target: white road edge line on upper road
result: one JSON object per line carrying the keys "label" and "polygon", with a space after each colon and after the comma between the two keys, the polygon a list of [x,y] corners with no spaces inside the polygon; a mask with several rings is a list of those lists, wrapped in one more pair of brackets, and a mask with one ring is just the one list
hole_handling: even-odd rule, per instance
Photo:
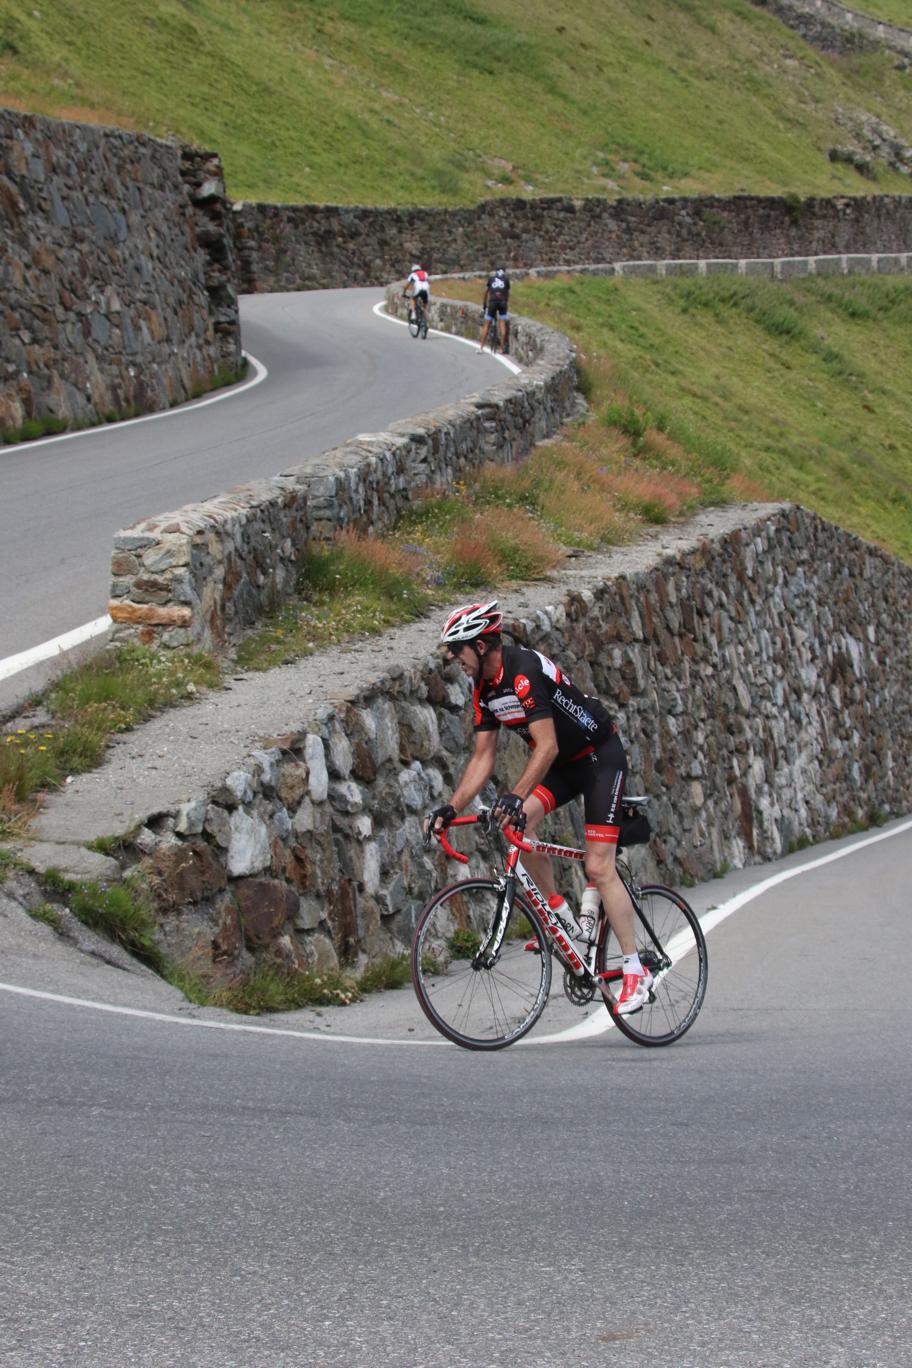
{"label": "white road edge line on upper road", "polygon": [[[110,617],[106,615],[38,645],[0,661],[0,681],[8,679],[28,668],[66,652],[107,631],[112,624]],[[232,398],[259,384],[268,377],[268,369],[248,352],[242,352],[254,369],[254,377],[242,385],[204,400],[138,418],[64,434],[27,443],[28,450],[54,443],[100,433],[116,432],[136,424],[183,415],[190,411]]]}
{"label": "white road edge line on upper road", "polygon": [[[0,682],[86,642],[108,630],[112,620],[106,616],[0,661]],[[28,443],[29,451],[35,447],[100,432],[116,431],[134,424],[177,415],[188,412],[188,406],[182,407],[103,427],[96,427]],[[240,387],[189,406],[194,409],[238,395],[267,378],[268,372],[265,366],[247,352],[242,353],[257,372],[255,378]],[[455,341],[479,350],[478,343],[468,339],[430,329],[434,336]],[[379,317],[402,326],[408,326],[404,320],[397,319],[386,313],[383,303],[379,301],[371,310]],[[522,368],[509,358],[495,352],[494,358],[514,374],[520,373]]]}
{"label": "white road edge line on upper road", "polygon": [[[471,339],[461,337],[457,335],[429,328],[429,333],[434,336],[461,343],[479,351],[481,350],[479,344]],[[384,303],[381,301],[373,306],[373,312],[380,318],[402,326],[408,326],[406,320],[398,319],[386,312]],[[509,357],[499,353],[493,353],[493,358],[514,374],[520,373],[522,368]]]}
{"label": "white road edge line on upper road", "polygon": [[254,377],[241,384],[202,400],[191,400],[173,408],[131,419],[126,419],[108,424],[103,424],[10,446],[10,450],[26,450],[30,452],[36,448],[88,436],[118,432],[135,425],[184,415],[206,406],[234,398],[259,384],[268,377],[268,369],[248,352],[242,350],[242,355],[254,369]]}
{"label": "white road edge line on upper road", "polygon": [[[440,1046],[448,1043],[442,1040],[400,1040],[342,1035],[324,1035],[319,1033],[237,1023],[216,1022],[118,1006],[46,992],[0,982],[0,991],[76,1007],[176,1025],[234,1032],[281,1036],[312,1041],[348,1044],[425,1046]],[[887,831],[860,838],[852,845],[771,876],[704,914],[700,922],[707,934],[740,908],[781,883],[850,855],[857,851],[912,829],[912,818]],[[614,1026],[607,1011],[596,1011],[582,1022],[556,1034],[520,1041],[520,1046],[564,1043],[601,1034]]]}
{"label": "white road edge line on upper road", "polygon": [[10,678],[20,672],[46,660],[69,651],[103,633],[113,624],[109,615],[105,616],[83,625],[46,642],[0,661],[0,681]]}

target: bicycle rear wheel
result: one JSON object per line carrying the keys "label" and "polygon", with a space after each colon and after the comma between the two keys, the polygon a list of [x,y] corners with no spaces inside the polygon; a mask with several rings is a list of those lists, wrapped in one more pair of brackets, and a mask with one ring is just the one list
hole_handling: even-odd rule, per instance
{"label": "bicycle rear wheel", "polygon": [[422,325],[422,315],[420,306],[414,305],[411,309],[408,316],[408,325],[409,331],[412,337],[416,338],[420,336]]}
{"label": "bicycle rear wheel", "polygon": [[[631,1040],[646,1046],[667,1045],[680,1038],[692,1025],[702,1006],[707,985],[708,963],[706,942],[696,915],[680,894],[662,886],[644,886],[639,893],[640,915],[636,929],[637,948],[642,961],[655,977],[650,1000],[642,1009],[628,1016],[616,1016],[612,1002],[605,1002],[618,1029]],[[596,971],[610,975],[609,984],[616,982],[619,994],[622,980],[622,955],[605,922],[596,957]]]}
{"label": "bicycle rear wheel", "polygon": [[[520,894],[516,898],[498,958],[490,969],[475,965],[475,956],[491,928],[504,892],[495,881],[474,879],[447,886],[428,902],[418,918],[412,946],[412,979],[420,1005],[435,1028],[450,1041],[467,1049],[492,1050],[506,1047],[525,1035],[540,1017],[547,1000],[551,979],[551,958],[546,940],[532,911]],[[539,953],[526,952],[524,943],[531,937],[537,938]]]}

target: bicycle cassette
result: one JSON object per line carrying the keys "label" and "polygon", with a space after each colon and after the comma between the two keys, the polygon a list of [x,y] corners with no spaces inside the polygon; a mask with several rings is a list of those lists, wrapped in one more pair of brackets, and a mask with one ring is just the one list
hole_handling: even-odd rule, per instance
{"label": "bicycle cassette", "polygon": [[574,975],[569,970],[565,970],[563,977],[563,989],[568,1000],[575,1006],[586,1006],[593,1000],[596,990],[594,981],[588,976],[582,978]]}

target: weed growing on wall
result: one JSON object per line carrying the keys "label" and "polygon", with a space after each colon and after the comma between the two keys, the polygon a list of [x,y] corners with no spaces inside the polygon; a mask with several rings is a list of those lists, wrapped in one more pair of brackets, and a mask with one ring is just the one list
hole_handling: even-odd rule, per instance
{"label": "weed growing on wall", "polygon": [[109,884],[96,881],[73,881],[50,869],[40,880],[47,891],[60,897],[80,922],[118,944],[160,974],[167,968],[167,962],[155,940],[157,928],[148,888],[137,880],[128,878],[122,883]]}

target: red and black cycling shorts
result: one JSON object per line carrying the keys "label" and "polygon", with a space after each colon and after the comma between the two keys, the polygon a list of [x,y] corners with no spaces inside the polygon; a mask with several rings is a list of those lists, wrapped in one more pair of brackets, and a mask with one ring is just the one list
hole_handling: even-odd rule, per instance
{"label": "red and black cycling shorts", "polygon": [[586,841],[616,845],[619,831],[620,813],[628,767],[626,755],[618,734],[615,730],[608,740],[577,758],[554,764],[531,794],[541,802],[547,814],[579,795],[583,796]]}

